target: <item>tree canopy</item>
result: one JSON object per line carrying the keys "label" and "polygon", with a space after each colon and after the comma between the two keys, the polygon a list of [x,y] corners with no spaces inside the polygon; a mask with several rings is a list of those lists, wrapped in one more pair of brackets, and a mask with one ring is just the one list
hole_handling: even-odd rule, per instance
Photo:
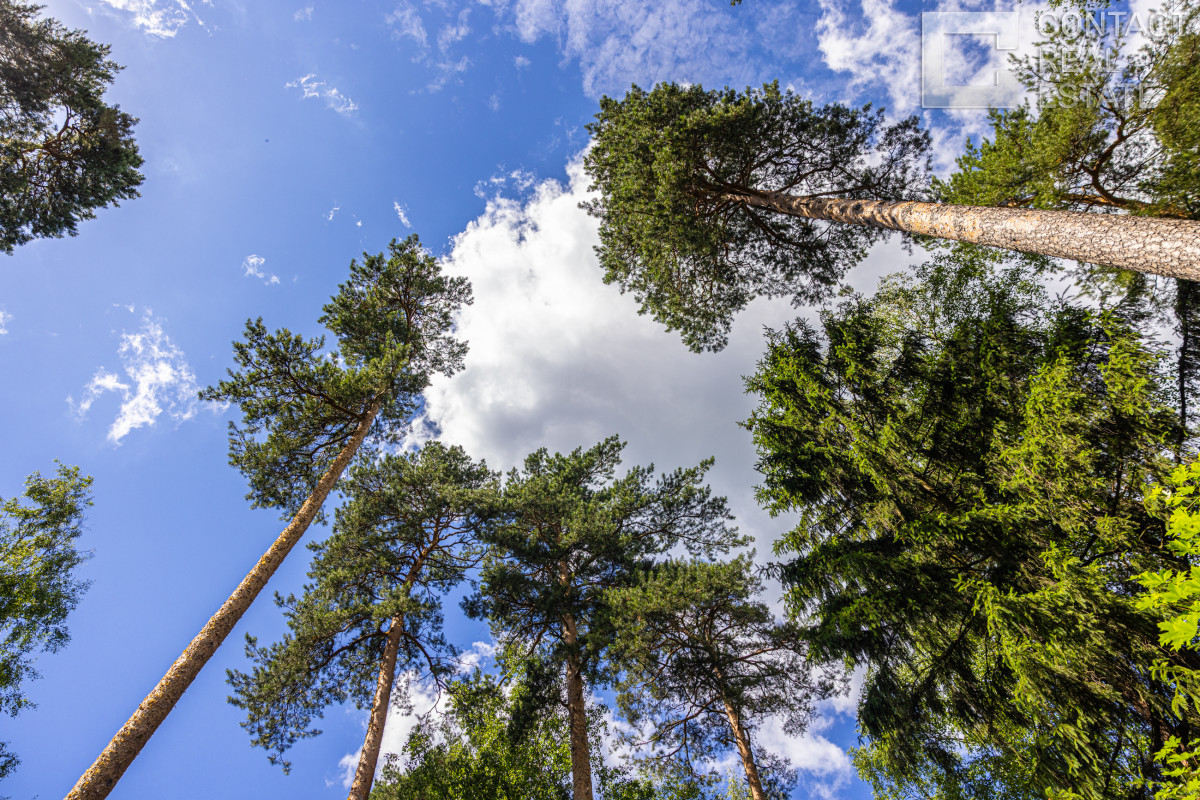
{"label": "tree canopy", "polygon": [[742,200],[774,191],[812,198],[839,197],[891,200],[919,197],[924,186],[929,139],[913,117],[888,126],[881,110],[831,104],[819,107],[774,83],[741,92],[662,83],[648,92],[634,86],[622,100],[604,97],[595,121],[588,126],[595,143],[585,157],[585,167],[599,196],[583,206],[601,221],[598,253],[606,281],[634,294],[644,312],[679,332],[693,350],[723,348],[733,316],[756,296],[789,297],[797,304],[824,300],[842,275],[880,234],[877,230],[762,212]]}
{"label": "tree canopy", "polygon": [[[0,710],[14,716],[32,704],[22,684],[39,676],[34,664],[37,653],[57,651],[70,640],[66,620],[89,584],[75,576],[76,568],[90,556],[76,549],[86,509],[91,506],[91,478],[81,475],[79,468],[59,465],[55,478],[44,478],[36,471],[25,481],[24,502],[14,497],[0,504]],[[0,741],[0,779],[16,768],[19,759]]]}
{"label": "tree canopy", "polygon": [[121,68],[108,57],[110,47],[89,40],[83,31],[68,30],[53,18],[37,18],[39,6],[19,0],[0,0],[0,248],[11,254],[14,247],[40,237],[75,235],[79,221],[93,218],[97,209],[138,196],[137,188],[144,180],[138,169],[143,162],[131,133],[137,119],[104,101],[104,93]]}

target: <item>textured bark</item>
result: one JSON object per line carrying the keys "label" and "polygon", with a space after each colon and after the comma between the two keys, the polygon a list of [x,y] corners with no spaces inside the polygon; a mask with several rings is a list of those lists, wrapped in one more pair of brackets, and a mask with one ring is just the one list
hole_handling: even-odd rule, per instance
{"label": "textured bark", "polygon": [[379,673],[367,732],[355,775],[347,800],[368,800],[371,790],[381,747],[383,732],[390,703],[400,642],[403,634],[401,617],[397,616],[391,620]]}
{"label": "textured bark", "polygon": [[1116,267],[1175,278],[1200,281],[1200,221],[1114,214],[1101,214],[1069,211],[950,205],[910,201],[896,202],[800,197],[777,192],[741,190],[726,193],[727,199],[793,216],[862,225]]}
{"label": "textured bark", "polygon": [[727,717],[733,732],[737,748],[742,761],[753,800],[762,800],[766,798],[756,764],[754,760],[748,733],[741,721],[740,716],[728,700],[723,699]]}
{"label": "textured bark", "polygon": [[563,624],[563,639],[568,648],[566,671],[567,705],[570,734],[570,747],[572,767],[573,800],[593,800],[593,794],[582,669],[580,656],[574,648],[578,640],[576,622],[572,616],[566,615]]}
{"label": "textured bark", "polygon": [[302,537],[364,440],[382,405],[377,400],[360,422],[353,436],[318,482],[317,486],[288,525],[230,596],[192,641],[112,740],[67,796],[67,800],[99,800],[108,796],[120,778],[257,596],[294,546]]}

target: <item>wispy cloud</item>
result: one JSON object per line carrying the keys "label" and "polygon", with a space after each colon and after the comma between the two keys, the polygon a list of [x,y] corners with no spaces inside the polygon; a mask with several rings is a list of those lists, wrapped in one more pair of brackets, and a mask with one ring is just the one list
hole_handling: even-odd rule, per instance
{"label": "wispy cloud", "polygon": [[[467,37],[472,31],[469,20],[471,10],[470,6],[455,10],[447,3],[425,4],[431,14],[437,13],[429,6],[435,6],[440,10],[441,22],[431,18],[428,28],[425,19],[415,5],[404,0],[385,16],[385,21],[392,29],[393,39],[407,39],[416,44],[416,51],[411,60],[429,69],[434,74],[426,87],[427,91],[437,92],[458,76],[469,69],[472,63],[467,55],[456,56],[452,52],[457,44]],[[435,46],[431,46],[428,31],[432,28],[437,28]]]}
{"label": "wispy cloud", "polygon": [[183,352],[169,337],[158,320],[147,309],[139,331],[122,333],[117,353],[121,363],[120,375],[101,367],[85,387],[82,399],[77,404],[70,396],[66,400],[80,418],[84,418],[97,400],[106,393],[117,393],[121,398],[121,404],[117,415],[108,430],[107,439],[117,446],[132,430],[153,425],[163,413],[178,423],[194,417],[198,407],[197,393],[199,389],[195,375]]}
{"label": "wispy cloud", "polygon": [[323,81],[317,80],[314,72],[285,84],[285,88],[296,88],[301,90],[303,99],[314,98],[323,99],[329,108],[344,116],[349,116],[359,109],[357,104],[338,89]]}
{"label": "wispy cloud", "polygon": [[264,284],[268,285],[279,284],[280,280],[277,275],[265,272],[262,268],[265,263],[265,258],[254,254],[246,256],[242,263],[245,277],[253,277],[262,280]]}
{"label": "wispy cloud", "polygon": [[[185,0],[127,0],[99,0],[103,5],[124,13],[130,16],[134,25],[142,29],[146,34],[166,38],[171,38],[192,19],[203,25],[190,4]],[[206,5],[212,5],[208,0],[204,0]]]}
{"label": "wispy cloud", "polygon": [[397,201],[394,201],[394,209],[400,221],[407,229],[412,227],[408,216],[406,207]]}
{"label": "wispy cloud", "polygon": [[0,308],[0,335],[4,335],[8,333],[7,325],[13,318],[12,314]]}
{"label": "wispy cloud", "polygon": [[340,206],[334,206],[326,213],[325,217],[327,221],[331,221],[334,217],[340,210]]}
{"label": "wispy cloud", "polygon": [[310,5],[296,11],[293,16],[295,21],[311,21],[313,13],[314,7]]}

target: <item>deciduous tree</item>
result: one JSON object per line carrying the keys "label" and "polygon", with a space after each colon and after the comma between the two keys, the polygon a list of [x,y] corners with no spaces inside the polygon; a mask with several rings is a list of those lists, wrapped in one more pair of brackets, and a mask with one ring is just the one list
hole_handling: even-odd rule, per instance
{"label": "deciduous tree", "polygon": [[[55,478],[43,478],[37,471],[26,479],[24,495],[27,505],[15,497],[0,503],[0,710],[14,716],[33,704],[25,694],[23,683],[39,677],[33,661],[38,652],[56,652],[70,641],[65,619],[75,607],[89,583],[76,578],[75,569],[90,556],[77,550],[76,541],[81,534],[85,510],[92,505],[90,490],[92,479],[81,475],[78,467],[59,466]],[[12,772],[20,760],[0,741],[0,779]]]}

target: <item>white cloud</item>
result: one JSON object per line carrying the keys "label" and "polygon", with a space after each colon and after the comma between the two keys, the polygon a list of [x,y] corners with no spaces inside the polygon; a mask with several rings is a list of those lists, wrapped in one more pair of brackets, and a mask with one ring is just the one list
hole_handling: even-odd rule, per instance
{"label": "white cloud", "polygon": [[339,210],[340,210],[340,206],[334,206],[326,213],[326,220],[331,221]]}
{"label": "white cloud", "polygon": [[66,399],[80,418],[85,417],[98,398],[110,392],[120,395],[122,401],[117,415],[109,429],[107,438],[116,445],[133,430],[154,425],[162,413],[178,423],[194,417],[198,406],[197,394],[199,389],[195,375],[184,354],[172,341],[148,309],[143,318],[141,329],[135,333],[122,332],[118,353],[124,377],[101,367],[85,388],[81,401],[77,405],[70,396]]}
{"label": "white cloud", "polygon": [[203,25],[187,0],[101,0],[102,4],[131,16],[133,23],[147,34],[164,38],[172,38],[191,18]]}
{"label": "white cloud", "polygon": [[530,59],[521,55],[519,55],[514,58],[514,63],[515,67],[519,70],[529,66],[531,63]]}
{"label": "white cloud", "polygon": [[407,229],[412,227],[408,216],[406,207],[397,201],[394,201],[393,206],[399,220]]}
{"label": "white cloud", "polygon": [[326,82],[317,80],[314,72],[285,84],[285,88],[297,88],[301,90],[303,98],[316,98],[323,99],[329,108],[344,116],[349,116],[359,109],[356,103],[335,87],[329,86]]}
{"label": "white cloud", "polygon": [[818,45],[825,64],[833,71],[850,73],[850,89],[856,93],[866,87],[888,91],[892,100],[892,111],[901,114],[911,113],[920,103],[921,37],[919,19],[898,10],[893,0],[819,0],[822,14],[817,24]]}
{"label": "white cloud", "polygon": [[310,5],[296,11],[293,17],[295,21],[311,21],[313,13],[314,7]]}
{"label": "white cloud", "polygon": [[263,271],[262,267],[265,263],[265,258],[252,254],[245,257],[242,263],[245,277],[253,277],[262,280],[264,284],[268,285],[279,284],[280,280],[277,275],[268,273]]}
{"label": "white cloud", "polygon": [[0,309],[0,335],[5,335],[9,332],[7,326],[9,322],[13,319],[13,315],[5,310]]}
{"label": "white cloud", "polygon": [[385,21],[393,27],[393,38],[407,37],[423,48],[428,45],[428,35],[419,12],[412,5],[405,3],[396,7],[396,9],[385,17]]}

